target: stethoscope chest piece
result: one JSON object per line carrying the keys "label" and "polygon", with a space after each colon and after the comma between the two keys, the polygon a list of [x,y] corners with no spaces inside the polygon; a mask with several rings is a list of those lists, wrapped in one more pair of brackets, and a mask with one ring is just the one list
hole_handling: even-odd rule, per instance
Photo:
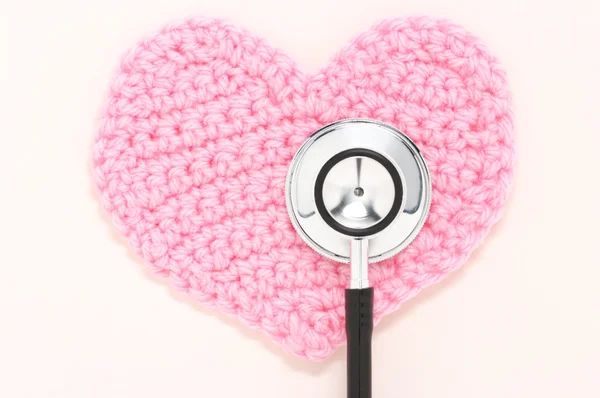
{"label": "stethoscope chest piece", "polygon": [[431,185],[428,170],[420,152],[413,142],[401,132],[393,127],[373,120],[357,119],[347,119],[325,126],[310,136],[299,149],[291,163],[286,183],[286,201],[291,220],[301,237],[315,250],[326,257],[343,262],[350,262],[352,248],[348,240],[368,240],[368,262],[375,262],[391,257],[409,244],[424,224],[431,200]]}
{"label": "stethoscope chest piece", "polygon": [[409,244],[424,224],[431,202],[431,185],[428,170],[420,151],[410,139],[393,127],[371,120],[347,119],[323,127],[308,138],[293,157],[286,181],[286,202],[291,221],[302,238],[316,251],[329,258],[350,264],[350,282],[345,292],[345,317],[347,344],[347,398],[371,398],[371,339],[373,328],[374,300],[374,288],[369,285],[368,263],[385,259],[397,253]]}

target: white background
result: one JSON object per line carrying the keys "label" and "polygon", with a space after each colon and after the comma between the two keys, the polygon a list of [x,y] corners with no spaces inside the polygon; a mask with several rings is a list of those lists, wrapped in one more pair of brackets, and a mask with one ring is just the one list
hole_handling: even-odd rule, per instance
{"label": "white background", "polygon": [[197,306],[150,276],[107,222],[94,195],[89,177],[92,138],[108,84],[123,51],[167,21],[198,15],[227,17],[286,50],[305,70],[317,70],[342,45],[380,18],[416,14],[450,17],[484,39],[508,70],[517,118],[518,160],[516,183],[502,221],[462,269],[408,303],[377,326],[374,339],[374,398],[481,397],[600,397],[600,153],[600,54],[600,7],[597,1],[369,0],[200,0],[0,1],[0,396],[5,398],[38,397],[80,398],[163,397],[345,397],[345,349],[339,349],[329,361],[314,363],[290,357],[261,334],[239,325],[236,321]]}

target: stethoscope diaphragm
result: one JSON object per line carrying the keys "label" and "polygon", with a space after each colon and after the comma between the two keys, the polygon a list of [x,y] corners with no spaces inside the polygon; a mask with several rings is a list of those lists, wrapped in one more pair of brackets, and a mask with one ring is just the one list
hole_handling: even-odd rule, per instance
{"label": "stethoscope diaphragm", "polygon": [[431,199],[431,184],[428,170],[420,151],[410,139],[394,127],[376,121],[364,119],[346,119],[326,126],[312,134],[298,150],[291,163],[286,183],[286,195],[288,211],[292,222],[300,235],[311,247],[324,256],[342,262],[350,262],[350,246],[347,239],[369,238],[368,252],[369,262],[375,262],[388,258],[396,254],[410,243],[425,222]]}

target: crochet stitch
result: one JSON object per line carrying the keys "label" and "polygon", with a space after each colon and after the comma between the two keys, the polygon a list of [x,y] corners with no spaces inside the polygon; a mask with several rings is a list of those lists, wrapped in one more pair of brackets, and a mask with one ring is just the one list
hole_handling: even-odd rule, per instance
{"label": "crochet stitch", "polygon": [[371,118],[393,125],[407,134],[420,148],[430,168],[433,190],[430,216],[417,238],[399,255],[370,267],[370,279],[375,289],[375,317],[377,321],[424,288],[435,283],[463,264],[499,217],[500,210],[506,200],[513,173],[513,120],[505,75],[498,62],[473,35],[448,21],[419,18],[385,20],[356,38],[317,74],[302,74],[290,58],[261,39],[229,23],[208,19],[194,19],[170,25],[137,45],[125,56],[110,91],[93,152],[93,177],[105,209],[111,214],[114,224],[152,271],[168,278],[171,285],[204,304],[241,319],[247,325],[258,328],[291,353],[311,359],[323,359],[345,341],[343,300],[350,267],[320,257],[294,232],[285,207],[284,184],[289,163],[301,143],[319,127],[343,118]]}

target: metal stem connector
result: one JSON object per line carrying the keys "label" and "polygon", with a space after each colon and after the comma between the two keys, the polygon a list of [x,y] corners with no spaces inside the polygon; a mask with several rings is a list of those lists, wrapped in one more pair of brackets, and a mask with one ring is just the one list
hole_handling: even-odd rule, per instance
{"label": "metal stem connector", "polygon": [[350,260],[351,274],[350,289],[363,289],[369,287],[368,272],[368,239],[352,239],[350,243]]}

